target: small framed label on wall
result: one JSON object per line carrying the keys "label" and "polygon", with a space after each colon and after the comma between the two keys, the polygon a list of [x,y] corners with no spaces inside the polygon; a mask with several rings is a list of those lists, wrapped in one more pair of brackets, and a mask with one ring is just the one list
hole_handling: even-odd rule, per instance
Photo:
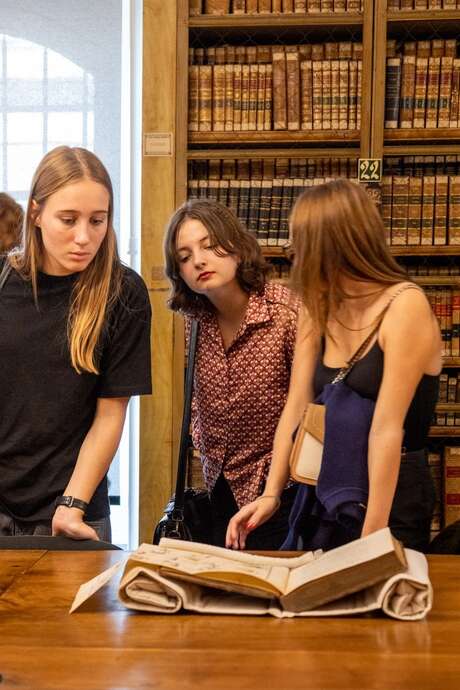
{"label": "small framed label on wall", "polygon": [[382,174],[382,158],[363,158],[358,160],[358,178],[359,182],[367,183],[372,182],[381,182]]}

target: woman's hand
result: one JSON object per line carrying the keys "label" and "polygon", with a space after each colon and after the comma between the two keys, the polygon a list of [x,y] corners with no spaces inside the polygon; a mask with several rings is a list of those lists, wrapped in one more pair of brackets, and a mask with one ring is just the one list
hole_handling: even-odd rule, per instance
{"label": "woman's hand", "polygon": [[52,519],[52,536],[62,535],[74,539],[85,539],[100,540],[95,530],[83,521],[83,512],[77,508],[68,508],[64,506],[58,506]]}
{"label": "woman's hand", "polygon": [[244,549],[246,544],[246,538],[249,533],[267,521],[277,510],[280,504],[280,499],[276,496],[262,496],[240,509],[231,519],[227,528],[226,541],[226,547],[234,549]]}

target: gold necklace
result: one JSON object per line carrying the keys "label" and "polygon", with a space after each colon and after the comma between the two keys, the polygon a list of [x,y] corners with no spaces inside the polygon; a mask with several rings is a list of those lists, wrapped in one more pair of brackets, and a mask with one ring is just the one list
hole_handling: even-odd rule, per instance
{"label": "gold necklace", "polygon": [[345,329],[350,331],[357,332],[365,330],[373,326],[379,317],[377,317],[369,324],[363,327],[357,328],[353,328],[349,327],[344,324],[336,317],[334,317],[334,320],[341,326]]}

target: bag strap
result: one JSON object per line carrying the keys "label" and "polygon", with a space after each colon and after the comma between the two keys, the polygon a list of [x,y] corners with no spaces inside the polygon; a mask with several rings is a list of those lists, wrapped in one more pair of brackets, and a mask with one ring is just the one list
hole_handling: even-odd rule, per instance
{"label": "bag strap", "polygon": [[0,273],[0,290],[1,290],[6,282],[11,271],[11,266],[7,258],[5,256],[4,261],[4,263],[2,269]]}
{"label": "bag strap", "polygon": [[191,323],[187,363],[184,397],[184,405],[182,422],[177,473],[174,506],[172,513],[172,518],[176,520],[183,520],[184,497],[188,456],[191,416],[191,407],[193,388],[194,369],[197,343],[199,326],[199,322],[194,319]]}
{"label": "bag strap", "polygon": [[381,326],[383,319],[391,305],[397,296],[408,289],[415,289],[424,292],[421,288],[413,283],[409,283],[401,286],[392,296],[378,316],[376,322],[375,326],[370,333],[358,348],[344,367],[340,370],[331,383],[334,384],[344,380],[351,371],[353,367],[360,358]]}

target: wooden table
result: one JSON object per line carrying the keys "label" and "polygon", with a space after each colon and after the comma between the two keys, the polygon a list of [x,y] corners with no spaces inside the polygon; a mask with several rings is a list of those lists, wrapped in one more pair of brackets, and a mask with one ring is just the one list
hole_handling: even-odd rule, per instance
{"label": "wooden table", "polygon": [[117,551],[99,552],[0,551],[0,690],[169,690],[181,689],[208,690],[306,690],[371,689],[392,690],[457,690],[460,686],[460,557],[435,555],[429,559],[435,594],[435,607],[424,622],[400,622],[382,617],[280,620],[268,617],[231,617],[183,614],[171,616],[142,614],[126,611],[117,601],[115,584],[110,585],[69,617],[68,610],[78,586],[127,555]]}

